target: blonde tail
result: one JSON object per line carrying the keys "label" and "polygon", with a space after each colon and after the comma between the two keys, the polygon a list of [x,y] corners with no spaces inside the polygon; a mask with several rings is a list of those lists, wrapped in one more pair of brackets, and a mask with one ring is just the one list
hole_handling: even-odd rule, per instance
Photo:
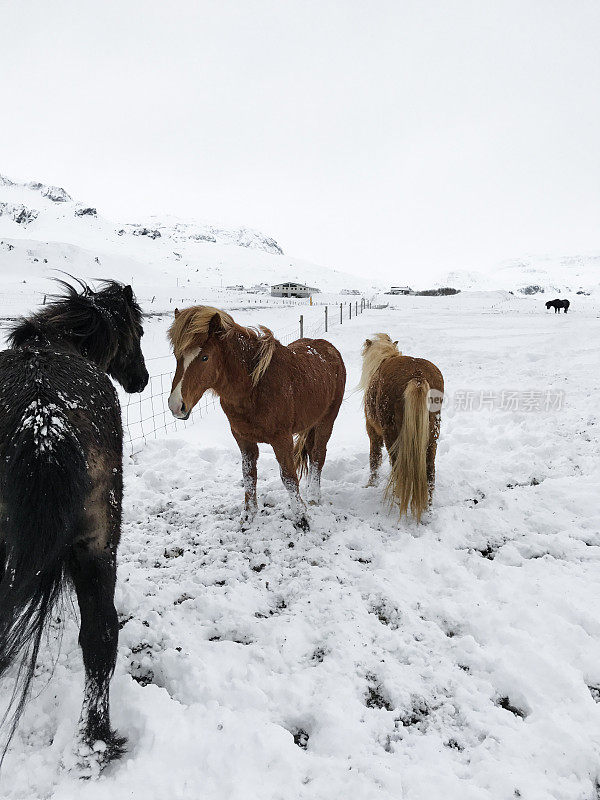
{"label": "blonde tail", "polygon": [[429,439],[429,412],[427,402],[427,396],[430,388],[428,382],[424,380],[410,379],[404,391],[404,410],[402,420],[398,421],[398,436],[390,452],[391,470],[385,492],[386,500],[391,504],[398,503],[401,516],[408,513],[409,508],[418,522],[429,504],[429,490],[427,476],[426,456]]}
{"label": "blonde tail", "polygon": [[300,479],[306,474],[308,473],[308,454],[307,441],[309,437],[313,432],[312,428],[304,432],[297,435],[294,445],[294,467],[298,477]]}

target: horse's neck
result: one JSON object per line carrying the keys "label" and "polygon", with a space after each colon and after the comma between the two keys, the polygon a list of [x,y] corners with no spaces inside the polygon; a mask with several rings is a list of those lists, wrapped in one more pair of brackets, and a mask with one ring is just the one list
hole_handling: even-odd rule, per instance
{"label": "horse's neck", "polygon": [[49,327],[31,322],[26,320],[22,325],[18,331],[18,337],[16,347],[23,348],[33,348],[61,350],[78,353],[80,352],[74,341],[67,336]]}
{"label": "horse's neck", "polygon": [[239,340],[233,339],[223,341],[223,363],[220,377],[214,390],[227,405],[238,407],[245,407],[249,405],[252,388],[250,370],[251,357],[252,353],[251,349],[245,350]]}

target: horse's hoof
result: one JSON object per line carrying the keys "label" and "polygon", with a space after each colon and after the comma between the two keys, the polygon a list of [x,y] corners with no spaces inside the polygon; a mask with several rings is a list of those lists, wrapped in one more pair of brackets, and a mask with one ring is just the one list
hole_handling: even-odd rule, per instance
{"label": "horse's hoof", "polygon": [[92,742],[80,741],[74,754],[76,762],[70,766],[70,771],[76,774],[80,779],[87,780],[98,777],[103,769],[112,761],[119,759],[126,751],[127,737],[120,737],[114,731],[103,740],[97,740]]}
{"label": "horse's hoof", "polygon": [[255,518],[257,512],[256,508],[252,510],[246,510],[242,512],[240,519],[240,526],[242,530],[246,529],[251,525]]}
{"label": "horse's hoof", "polygon": [[301,518],[297,520],[294,524],[297,529],[303,532],[307,532],[310,530],[310,526],[306,516],[302,516]]}

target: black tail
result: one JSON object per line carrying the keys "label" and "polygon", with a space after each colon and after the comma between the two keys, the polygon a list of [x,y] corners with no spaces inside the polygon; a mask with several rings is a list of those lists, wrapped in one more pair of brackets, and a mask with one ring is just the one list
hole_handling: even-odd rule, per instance
{"label": "black tail", "polygon": [[85,456],[66,418],[53,406],[38,396],[21,416],[14,434],[3,450],[6,460],[3,466],[1,492],[5,561],[3,573],[0,564],[0,676],[14,662],[19,662],[14,692],[1,722],[8,723],[8,732],[0,757],[1,764],[24,708],[46,622],[61,591],[65,578],[65,566],[77,519],[81,515],[88,486]]}

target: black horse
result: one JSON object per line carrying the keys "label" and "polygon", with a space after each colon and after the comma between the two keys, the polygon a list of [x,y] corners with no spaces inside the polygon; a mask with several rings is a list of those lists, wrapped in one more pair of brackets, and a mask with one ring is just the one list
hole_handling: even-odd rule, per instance
{"label": "black horse", "polygon": [[551,301],[546,302],[546,308],[549,309],[552,307],[555,309],[555,313],[560,313],[560,308],[564,309],[564,314],[568,311],[570,304],[569,300],[565,299],[556,299]]}
{"label": "black horse", "polygon": [[38,312],[15,323],[8,338],[10,349],[0,353],[0,675],[15,661],[18,666],[14,691],[3,721],[9,726],[0,762],[5,754],[24,707],[34,671],[42,635],[56,600],[69,580],[74,586],[81,614],[79,639],[85,668],[85,689],[79,729],[81,762],[103,764],[123,753],[125,741],[109,727],[109,686],[117,654],[118,620],[113,602],[116,574],[116,553],[120,535],[122,494],[122,426],[119,400],[109,374],[129,392],[141,392],[149,380],[140,346],[141,312],[131,287],[107,280],[96,292],[81,281],[79,290],[60,280],[65,292]]}

